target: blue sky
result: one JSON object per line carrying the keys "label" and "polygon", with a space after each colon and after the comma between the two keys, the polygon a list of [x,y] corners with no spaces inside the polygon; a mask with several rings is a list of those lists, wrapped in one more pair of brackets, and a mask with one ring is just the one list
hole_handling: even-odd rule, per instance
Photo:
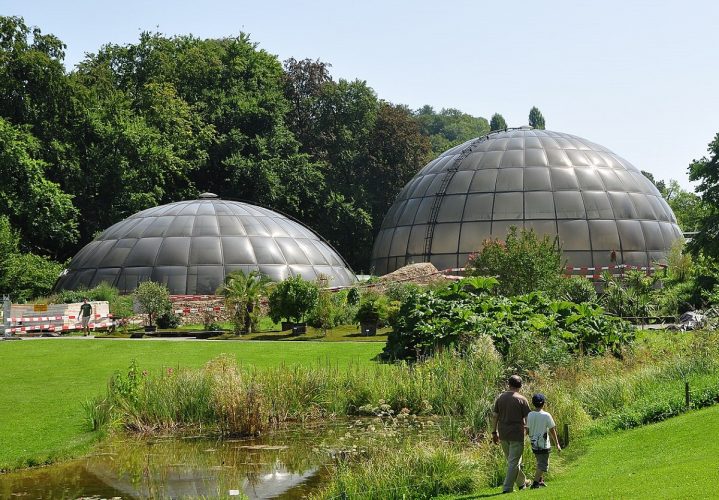
{"label": "blue sky", "polygon": [[544,114],[548,129],[572,133],[603,145],[661,179],[677,178],[684,187],[690,187],[686,171],[690,160],[705,155],[707,145],[719,129],[719,65],[715,63],[719,46],[719,2],[687,0],[681,2],[657,1],[443,1],[256,1],[205,0],[201,1],[98,1],[1,0],[1,14],[23,16],[28,23],[56,35],[68,45],[66,63],[70,67],[105,43],[125,44],[136,41],[141,31],[158,31],[167,35],[191,33],[201,37],[224,37],[246,32],[259,46],[283,60],[290,57],[318,59],[332,64],[333,77],[366,80],[382,99],[416,108],[428,103],[436,109],[451,107],[487,118],[500,111],[510,126],[525,125],[530,107],[537,105]]}

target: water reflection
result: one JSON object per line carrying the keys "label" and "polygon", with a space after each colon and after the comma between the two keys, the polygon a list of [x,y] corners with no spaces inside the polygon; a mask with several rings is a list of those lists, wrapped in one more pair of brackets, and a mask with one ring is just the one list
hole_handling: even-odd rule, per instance
{"label": "water reflection", "polygon": [[416,439],[424,433],[422,426],[410,425],[388,427],[380,421],[336,422],[315,427],[290,428],[276,431],[261,438],[229,440],[213,440],[201,437],[173,438],[155,438],[123,437],[107,442],[89,457],[47,467],[0,475],[0,498],[236,498],[240,497],[293,499],[303,497],[322,482],[327,470],[324,466],[340,457],[359,454],[374,442],[400,439],[408,432]]}

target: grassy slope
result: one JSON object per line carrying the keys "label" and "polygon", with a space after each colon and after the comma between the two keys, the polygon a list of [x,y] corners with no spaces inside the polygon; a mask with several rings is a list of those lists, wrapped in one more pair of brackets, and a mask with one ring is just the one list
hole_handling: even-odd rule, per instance
{"label": "grassy slope", "polygon": [[41,463],[80,453],[98,437],[87,431],[81,404],[89,398],[102,393],[112,372],[127,369],[132,359],[136,359],[140,368],[150,370],[180,366],[197,367],[221,353],[235,354],[240,362],[260,367],[276,365],[280,363],[293,364],[331,363],[341,365],[353,363],[368,363],[384,346],[380,343],[349,343],[287,342],[280,344],[273,342],[192,342],[159,341],[95,340],[80,339],[76,340],[45,339],[29,341],[0,342],[0,366],[2,370],[2,382],[0,386],[0,470]]}
{"label": "grassy slope", "polygon": [[523,497],[560,499],[593,498],[669,499],[686,498],[716,498],[719,494],[719,468],[716,463],[719,450],[719,406],[713,406],[641,428],[616,433],[588,442],[578,451],[568,450],[562,473],[548,479],[548,488],[521,493]]}

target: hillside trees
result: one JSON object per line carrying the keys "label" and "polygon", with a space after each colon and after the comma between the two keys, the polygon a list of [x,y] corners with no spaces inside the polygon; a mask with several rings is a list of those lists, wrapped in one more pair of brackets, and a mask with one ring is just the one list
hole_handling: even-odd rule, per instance
{"label": "hillside trees", "polygon": [[490,129],[488,121],[482,117],[475,117],[456,109],[450,108],[435,112],[431,106],[425,105],[414,113],[419,124],[422,135],[428,136],[431,143],[432,153],[432,158],[437,156],[449,149],[468,140],[487,134]]}

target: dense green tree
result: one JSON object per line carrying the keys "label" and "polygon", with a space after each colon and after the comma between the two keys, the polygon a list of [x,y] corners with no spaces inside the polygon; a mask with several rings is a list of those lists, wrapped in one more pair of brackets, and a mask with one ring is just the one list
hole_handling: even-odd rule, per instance
{"label": "dense green tree", "polygon": [[683,231],[698,231],[700,227],[700,222],[709,212],[707,206],[697,194],[688,191],[682,188],[677,181],[672,179],[667,186],[663,186],[663,180],[657,183],[658,188],[662,184],[660,191],[676,216],[678,224]]}
{"label": "dense green tree", "polygon": [[505,120],[501,114],[496,113],[492,115],[490,122],[490,131],[496,131],[503,130],[507,129],[507,124]]}
{"label": "dense green tree", "polygon": [[233,325],[235,334],[246,333],[252,333],[257,323],[260,303],[261,299],[267,296],[269,279],[257,271],[252,271],[247,274],[241,271],[237,271],[228,275],[217,291],[218,294],[224,297],[227,310],[231,312]]}
{"label": "dense green tree", "polygon": [[543,130],[545,129],[545,120],[540,110],[535,106],[531,108],[529,113],[528,124],[532,127],[536,129]]}
{"label": "dense green tree", "polygon": [[420,132],[430,139],[432,151],[431,157],[434,158],[452,147],[477,137],[487,134],[490,129],[488,121],[482,117],[475,117],[455,109],[442,109],[438,114],[430,105],[425,105],[415,113],[416,118],[420,125]]}
{"label": "dense green tree", "polygon": [[707,147],[709,155],[693,161],[689,167],[689,180],[699,182],[697,192],[701,195],[701,200],[705,206],[706,212],[701,215],[696,227],[699,232],[691,241],[690,250],[696,253],[701,250],[713,257],[719,257],[719,133],[717,133]]}

